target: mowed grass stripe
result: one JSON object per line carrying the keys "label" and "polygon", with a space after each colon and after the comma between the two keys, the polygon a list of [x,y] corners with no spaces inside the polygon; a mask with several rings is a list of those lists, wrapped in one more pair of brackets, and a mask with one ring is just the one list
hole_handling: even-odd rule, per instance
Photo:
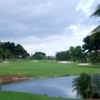
{"label": "mowed grass stripe", "polygon": [[52,62],[46,61],[32,62],[31,60],[27,60],[25,61],[13,61],[8,64],[1,64],[0,71],[0,75],[6,74],[10,74],[11,76],[11,74],[16,75],[22,75],[30,77],[43,77],[58,76],[73,75],[78,75],[82,73],[83,72],[90,74],[100,74],[100,64],[96,65],[98,64],[94,64],[90,66],[86,65],[84,66],[80,65],[76,65],[79,63],[67,63],[61,64],[63,63],[59,63],[56,61],[50,61]]}

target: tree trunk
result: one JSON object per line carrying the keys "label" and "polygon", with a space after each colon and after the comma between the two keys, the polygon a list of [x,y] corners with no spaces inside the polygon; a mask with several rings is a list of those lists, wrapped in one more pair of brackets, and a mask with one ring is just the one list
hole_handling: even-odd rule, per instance
{"label": "tree trunk", "polygon": [[90,93],[90,99],[92,99],[92,93]]}
{"label": "tree trunk", "polygon": [[89,97],[89,96],[87,92],[85,92],[87,100]]}
{"label": "tree trunk", "polygon": [[86,95],[87,99],[89,98],[88,92]]}

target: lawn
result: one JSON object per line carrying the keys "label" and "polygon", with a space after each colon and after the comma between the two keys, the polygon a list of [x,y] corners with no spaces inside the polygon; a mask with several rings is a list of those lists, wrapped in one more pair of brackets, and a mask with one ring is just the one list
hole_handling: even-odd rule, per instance
{"label": "lawn", "polygon": [[[90,66],[86,65],[84,66],[80,65],[76,65],[79,63],[59,63],[56,61],[44,61],[32,62],[32,60],[27,60],[23,61],[11,61],[8,63],[0,63],[0,75],[4,75],[2,76],[9,75],[22,75],[30,77],[35,77],[39,78],[40,77],[52,77],[57,76],[74,75],[78,75],[82,73],[83,72],[90,74],[100,74],[100,64],[94,64]],[[46,96],[42,95],[26,93],[14,92],[4,91],[0,91],[0,100],[76,100],[74,99],[67,99],[51,97]]]}
{"label": "lawn", "polygon": [[51,97],[42,95],[27,93],[14,92],[6,91],[0,91],[0,100],[76,100],[74,99],[69,99],[59,98]]}
{"label": "lawn", "polygon": [[24,61],[12,61],[8,63],[0,63],[0,75],[22,75],[30,77],[38,77],[36,78],[43,77],[48,77],[59,76],[74,75],[78,75],[82,73],[83,72],[90,74],[100,74],[100,64],[94,64],[90,66],[88,65],[76,65],[79,63],[59,63],[56,61],[44,61],[32,62],[32,60],[26,60]]}

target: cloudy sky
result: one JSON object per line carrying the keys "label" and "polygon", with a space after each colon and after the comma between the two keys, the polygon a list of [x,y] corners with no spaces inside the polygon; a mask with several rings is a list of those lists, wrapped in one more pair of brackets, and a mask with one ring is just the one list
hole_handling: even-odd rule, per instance
{"label": "cloudy sky", "polygon": [[13,42],[16,44],[21,44],[28,52],[29,53],[33,53],[36,51],[40,51],[44,52],[48,55],[50,56],[54,56],[56,53],[56,52],[68,50],[70,46],[78,46],[78,45],[82,46],[83,42],[83,38],[87,36],[91,30],[99,24],[98,21],[99,21],[97,18],[93,17],[94,18],[89,18],[90,15],[94,12],[96,7],[100,2],[99,0],[0,0],[0,41],[3,42],[9,42],[7,41]]}

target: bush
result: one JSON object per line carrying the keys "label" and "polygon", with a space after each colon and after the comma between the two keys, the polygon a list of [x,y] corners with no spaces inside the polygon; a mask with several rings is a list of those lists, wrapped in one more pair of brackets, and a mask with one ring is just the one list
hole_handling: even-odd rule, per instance
{"label": "bush", "polygon": [[96,52],[98,51],[90,53],[89,58],[91,62],[92,63],[100,63],[100,52]]}

